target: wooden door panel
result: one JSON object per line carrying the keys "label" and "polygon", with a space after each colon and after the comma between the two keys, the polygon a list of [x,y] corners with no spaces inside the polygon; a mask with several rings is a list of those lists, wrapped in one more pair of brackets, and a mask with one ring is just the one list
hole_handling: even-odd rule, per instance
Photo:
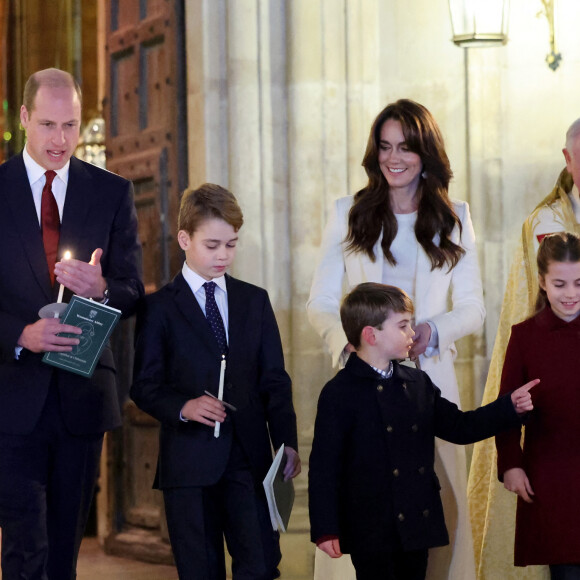
{"label": "wooden door panel", "polygon": [[116,52],[111,60],[111,96],[110,133],[111,137],[134,134],[139,130],[138,107],[137,94],[133,72],[136,65],[136,57],[134,49],[130,47]]}
{"label": "wooden door panel", "polygon": [[109,4],[109,8],[108,12],[111,18],[111,23],[110,30],[116,30],[133,26],[139,21],[142,0],[139,0],[139,2],[123,0],[112,0]]}
{"label": "wooden door panel", "polygon": [[140,113],[141,129],[148,129],[166,126],[172,111],[169,103],[165,100],[167,91],[164,86],[168,84],[165,68],[165,64],[167,60],[164,38],[158,36],[141,47],[141,54],[142,70],[147,71],[146,75],[140,88]]}
{"label": "wooden door panel", "polygon": [[[177,216],[181,191],[186,182],[187,167],[178,161],[187,159],[186,142],[183,133],[186,106],[185,99],[185,49],[183,41],[183,0],[142,0],[131,2],[107,0],[107,81],[105,111],[107,134],[107,168],[131,180],[134,186],[140,238],[143,246],[143,267],[145,288],[148,293],[157,290],[175,274],[183,258],[175,239]],[[109,485],[115,487],[108,497],[114,497],[109,525],[112,531],[105,544],[110,552],[141,558],[145,554],[150,558],[167,561],[169,550],[160,493],[151,490],[157,455],[158,424],[135,407],[131,402],[126,402],[124,410],[123,436],[111,437]]]}

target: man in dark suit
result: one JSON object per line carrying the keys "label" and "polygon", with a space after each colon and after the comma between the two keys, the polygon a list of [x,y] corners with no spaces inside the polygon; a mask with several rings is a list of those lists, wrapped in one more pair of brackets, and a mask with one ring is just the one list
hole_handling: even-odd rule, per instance
{"label": "man in dark suit", "polygon": [[[72,157],[78,141],[81,118],[81,92],[71,75],[57,69],[49,69],[32,74],[26,85],[20,120],[28,135],[24,152],[0,166],[0,520],[2,531],[2,580],[30,579],[66,580],[76,578],[76,561],[93,494],[104,432],[122,424],[115,383],[115,369],[111,349],[106,347],[91,380],[41,363],[45,351],[70,351],[79,339],[56,336],[60,332],[81,333],[79,328],[59,324],[58,319],[39,319],[40,308],[56,300],[60,283],[66,287],[64,302],[74,293],[120,309],[124,317],[130,315],[143,291],[141,280],[141,248],[137,238],[136,214],[132,199],[132,186],[128,181]],[[69,250],[75,258],[55,263],[65,250]]]}
{"label": "man in dark suit", "polygon": [[[295,477],[300,471],[297,443],[296,419],[292,403],[291,380],[285,371],[280,336],[267,291],[224,274],[235,256],[238,231],[244,220],[233,194],[219,186],[206,184],[184,194],[180,207],[178,240],[186,258],[182,271],[171,283],[147,298],[144,315],[140,321],[136,350],[135,380],[130,393],[138,406],[161,422],[159,458],[155,486],[163,490],[169,533],[180,578],[186,580],[225,580],[223,544],[224,536],[232,559],[233,579],[238,580],[271,580],[276,577],[280,554],[277,533],[273,533],[262,483],[272,461],[271,445],[277,450],[284,442],[287,461],[284,472],[286,478]],[[223,363],[225,367],[223,403],[217,399]]]}

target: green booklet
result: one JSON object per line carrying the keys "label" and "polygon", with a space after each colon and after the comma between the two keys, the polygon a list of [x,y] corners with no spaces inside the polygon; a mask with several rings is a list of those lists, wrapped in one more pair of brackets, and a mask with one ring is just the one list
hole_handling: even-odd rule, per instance
{"label": "green booklet", "polygon": [[286,532],[287,530],[295,495],[293,480],[284,481],[283,470],[285,466],[287,458],[284,452],[284,444],[282,444],[276,455],[270,468],[263,482],[263,484],[266,495],[272,527],[274,531]]}
{"label": "green booklet", "polygon": [[90,378],[93,373],[102,351],[106,344],[112,331],[120,318],[121,311],[80,296],[74,295],[71,300],[61,319],[61,323],[78,327],[82,329],[82,335],[61,332],[58,336],[79,338],[80,342],[69,352],[46,352],[43,357],[43,362],[69,371]]}

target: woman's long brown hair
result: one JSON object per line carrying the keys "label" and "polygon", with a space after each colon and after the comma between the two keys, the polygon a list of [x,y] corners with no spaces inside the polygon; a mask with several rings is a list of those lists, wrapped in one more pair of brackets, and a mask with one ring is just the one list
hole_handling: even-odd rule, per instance
{"label": "woman's long brown hair", "polygon": [[[382,251],[390,264],[396,265],[396,260],[389,249],[397,233],[397,222],[390,205],[388,184],[379,166],[378,158],[381,128],[388,119],[399,121],[409,150],[418,154],[423,164],[423,172],[419,186],[419,204],[415,230],[417,240],[430,258],[432,269],[448,265],[451,270],[466,251],[451,240],[450,235],[456,225],[462,231],[461,223],[454,210],[448,195],[448,188],[452,173],[441,133],[435,120],[427,109],[414,101],[402,99],[387,106],[377,117],[372,126],[362,164],[368,176],[368,185],[355,194],[348,221],[347,250],[366,253],[373,262],[376,258],[373,249],[382,232]],[[434,244],[433,238],[439,234],[439,245]]]}

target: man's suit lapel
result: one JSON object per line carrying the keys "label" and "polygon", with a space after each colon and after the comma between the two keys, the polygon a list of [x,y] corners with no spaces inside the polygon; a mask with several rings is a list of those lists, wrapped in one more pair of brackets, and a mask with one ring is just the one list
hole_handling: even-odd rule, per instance
{"label": "man's suit lapel", "polygon": [[21,154],[15,160],[7,172],[7,182],[3,188],[6,199],[11,211],[15,226],[20,236],[33,273],[36,280],[46,297],[48,302],[52,301],[52,290],[40,227],[31,189],[23,159]]}
{"label": "man's suit lapel", "polygon": [[246,322],[249,315],[248,309],[249,305],[244,303],[243,290],[240,281],[226,274],[226,280],[228,303],[228,335],[229,359],[235,358],[236,354],[243,350],[246,333]]}
{"label": "man's suit lapel", "polygon": [[79,160],[72,156],[70,165],[66,195],[60,233],[59,254],[67,250],[71,250],[73,258],[84,259],[75,254],[74,240],[84,240],[87,219],[90,219],[89,211],[99,203],[104,203],[103,199],[99,199],[99,192],[95,191],[93,182],[90,175]]}
{"label": "man's suit lapel", "polygon": [[189,286],[180,272],[174,279],[175,301],[184,318],[191,324],[194,329],[195,333],[210,351],[215,352],[217,361],[221,355],[219,346],[208,322]]}

